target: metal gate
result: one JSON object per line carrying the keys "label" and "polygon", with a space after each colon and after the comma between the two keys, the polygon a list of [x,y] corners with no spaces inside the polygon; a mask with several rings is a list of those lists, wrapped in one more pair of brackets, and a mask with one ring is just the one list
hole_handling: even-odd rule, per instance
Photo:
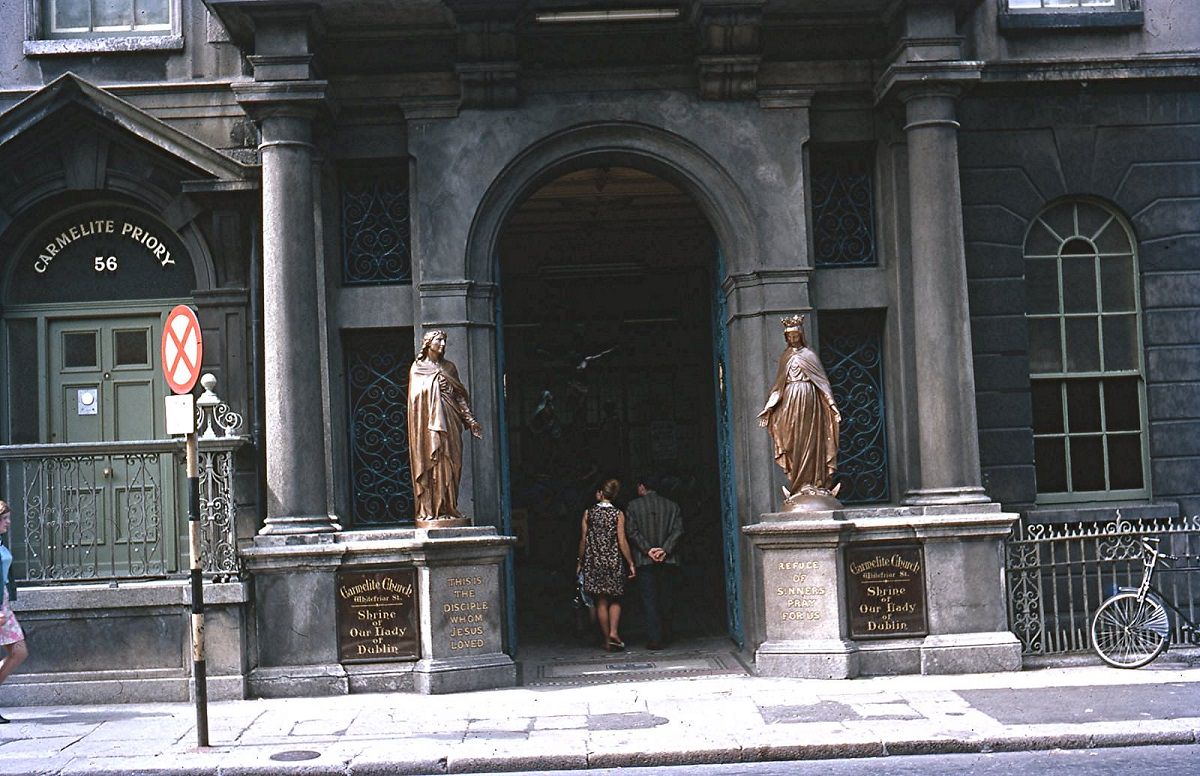
{"label": "metal gate", "polygon": [[[1200,517],[1137,519],[1123,519],[1118,509],[1114,521],[1055,524],[1027,524],[1022,520],[1006,547],[1006,578],[1010,628],[1021,641],[1025,655],[1051,655],[1090,650],[1089,633],[1091,619],[1097,607],[1119,586],[1138,585],[1142,571],[1140,536],[1159,536],[1163,551],[1180,558],[1155,574],[1156,586],[1193,620],[1200,611]],[[1180,643],[1179,623],[1173,623],[1173,643]]]}

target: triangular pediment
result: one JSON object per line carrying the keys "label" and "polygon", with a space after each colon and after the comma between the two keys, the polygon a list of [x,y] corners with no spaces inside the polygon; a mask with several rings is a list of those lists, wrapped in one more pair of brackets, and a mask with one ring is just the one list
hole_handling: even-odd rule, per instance
{"label": "triangular pediment", "polygon": [[24,154],[32,147],[43,144],[48,140],[86,134],[86,130],[98,128],[158,157],[167,157],[181,179],[228,181],[252,180],[258,176],[256,168],[242,164],[121,99],[71,73],[66,73],[0,115],[0,163]]}

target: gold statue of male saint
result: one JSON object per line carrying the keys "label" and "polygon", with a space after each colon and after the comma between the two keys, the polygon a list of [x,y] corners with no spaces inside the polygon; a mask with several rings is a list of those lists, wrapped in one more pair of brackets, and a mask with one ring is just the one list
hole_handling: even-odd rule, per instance
{"label": "gold statue of male saint", "polygon": [[765,407],[759,414],[759,425],[768,429],[774,443],[774,458],[787,475],[788,485],[784,489],[784,512],[841,508],[836,498],[840,485],[834,488],[833,475],[836,470],[840,419],[828,378],[816,354],[806,346],[802,316],[794,315],[782,319],[787,346],[779,359],[777,374]]}
{"label": "gold statue of male saint", "polygon": [[459,379],[455,364],[445,358],[446,332],[433,329],[424,335],[420,353],[410,369],[408,392],[408,435],[410,460],[414,491],[417,527],[464,525],[470,521],[458,511],[457,498],[463,459],[462,431],[466,426],[476,438],[482,438],[482,428],[470,410],[468,392]]}

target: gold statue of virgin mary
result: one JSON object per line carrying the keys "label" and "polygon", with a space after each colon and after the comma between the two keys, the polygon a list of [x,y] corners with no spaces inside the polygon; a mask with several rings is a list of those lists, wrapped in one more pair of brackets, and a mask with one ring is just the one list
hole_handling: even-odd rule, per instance
{"label": "gold statue of virgin mary", "polygon": [[777,373],[764,409],[758,415],[759,425],[768,429],[774,443],[774,459],[787,475],[788,484],[784,489],[784,512],[841,508],[833,478],[837,463],[839,430],[841,417],[833,396],[829,380],[816,354],[807,347],[802,316],[794,315],[782,319],[787,346],[779,359]]}

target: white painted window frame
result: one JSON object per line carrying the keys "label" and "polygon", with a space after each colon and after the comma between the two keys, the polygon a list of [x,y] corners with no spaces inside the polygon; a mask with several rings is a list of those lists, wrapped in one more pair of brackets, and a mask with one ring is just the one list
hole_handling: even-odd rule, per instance
{"label": "white painted window frame", "polygon": [[26,0],[26,33],[23,53],[29,57],[62,55],[120,53],[134,51],[171,50],[182,50],[185,45],[182,29],[183,0],[168,0],[170,24],[149,25],[141,27],[84,28],[50,31],[48,19],[56,0]]}

